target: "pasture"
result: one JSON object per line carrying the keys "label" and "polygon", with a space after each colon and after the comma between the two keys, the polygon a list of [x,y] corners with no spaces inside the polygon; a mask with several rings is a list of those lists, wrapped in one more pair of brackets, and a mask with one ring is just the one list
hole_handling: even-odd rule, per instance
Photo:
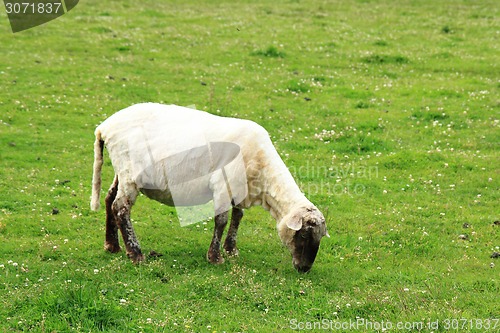
{"label": "pasture", "polygon": [[[260,332],[299,331],[372,332],[498,332],[500,328],[500,240],[500,146],[500,7],[497,1],[444,0],[272,1],[165,1],[82,1],[65,16],[38,27],[12,34],[5,11],[0,12],[0,332]],[[106,117],[127,106],[144,101],[191,105],[214,114],[250,119],[266,127],[283,160],[308,198],[325,213],[330,239],[324,239],[311,272],[299,275],[293,268],[289,252],[280,243],[272,217],[260,207],[245,211],[238,238],[240,255],[217,267],[205,260],[213,229],[213,221],[181,227],[173,209],[140,196],[131,214],[144,254],[154,251],[143,264],[133,265],[123,252],[113,255],[103,250],[106,211],[90,212],[94,130]],[[114,178],[111,164],[105,154],[103,194]]]}

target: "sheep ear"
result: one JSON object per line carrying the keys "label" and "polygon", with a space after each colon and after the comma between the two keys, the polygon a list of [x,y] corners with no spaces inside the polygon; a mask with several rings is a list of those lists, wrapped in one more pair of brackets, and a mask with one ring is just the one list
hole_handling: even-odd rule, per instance
{"label": "sheep ear", "polygon": [[285,222],[288,228],[289,228],[296,231],[300,230],[302,227],[302,216],[299,214],[295,214],[284,218],[286,219]]}

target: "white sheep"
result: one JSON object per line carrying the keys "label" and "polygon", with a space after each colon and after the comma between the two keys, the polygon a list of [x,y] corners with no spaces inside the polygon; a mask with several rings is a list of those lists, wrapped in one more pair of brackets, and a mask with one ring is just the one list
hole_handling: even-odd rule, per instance
{"label": "white sheep", "polygon": [[323,215],[302,193],[275,149],[266,130],[252,121],[217,116],[204,112],[177,106],[152,103],[135,104],[118,112],[107,119],[95,129],[93,181],[91,208],[96,211],[99,207],[104,144],[107,148],[115,173],[115,177],[106,198],[106,232],[105,249],[111,252],[120,252],[117,231],[119,227],[129,256],[135,263],[145,259],[142,253],[130,220],[131,209],[140,191],[150,198],[174,207],[200,205],[212,201],[215,214],[215,227],[207,258],[211,263],[218,264],[223,262],[220,250],[222,235],[228,220],[228,210],[232,209],[230,226],[224,243],[224,250],[231,255],[237,254],[236,235],[244,209],[259,204],[270,212],[276,221],[279,236],[292,254],[294,267],[301,272],[309,271],[316,257],[321,238],[328,235]]}

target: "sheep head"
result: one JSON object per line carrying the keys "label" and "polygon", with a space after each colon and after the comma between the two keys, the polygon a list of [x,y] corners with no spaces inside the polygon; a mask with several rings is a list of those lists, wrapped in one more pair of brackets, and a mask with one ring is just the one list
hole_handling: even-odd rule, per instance
{"label": "sheep head", "polygon": [[315,260],[319,247],[321,239],[325,236],[329,237],[326,227],[324,215],[315,207],[311,206],[309,207],[301,207],[294,210],[285,216],[278,224],[278,233],[283,243],[289,250],[292,255],[292,262],[297,271],[304,273],[310,270]]}

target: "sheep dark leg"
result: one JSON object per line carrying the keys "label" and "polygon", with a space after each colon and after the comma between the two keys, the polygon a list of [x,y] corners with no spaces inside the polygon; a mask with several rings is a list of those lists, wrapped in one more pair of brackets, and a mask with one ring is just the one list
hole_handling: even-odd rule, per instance
{"label": "sheep dark leg", "polygon": [[112,209],[112,205],[116,197],[118,189],[118,178],[116,175],[113,183],[109,190],[105,200],[106,206],[106,237],[104,247],[108,252],[114,253],[119,252],[121,249],[119,245],[118,234],[118,230],[117,219]]}
{"label": "sheep dark leg", "polygon": [[141,251],[140,246],[134,231],[130,218],[130,211],[133,204],[130,199],[126,197],[122,197],[114,202],[112,208],[113,211],[116,215],[118,223],[126,249],[127,255],[134,263],[138,263],[144,260],[145,258]]}
{"label": "sheep dark leg", "polygon": [[224,244],[224,248],[227,253],[232,256],[237,256],[239,252],[236,246],[236,241],[238,229],[241,220],[243,216],[243,209],[238,208],[233,206],[230,225]]}
{"label": "sheep dark leg", "polygon": [[228,221],[228,212],[225,212],[215,216],[215,226],[212,240],[209,249],[207,253],[207,259],[210,263],[215,264],[223,264],[224,260],[221,255],[220,250],[221,241],[223,232]]}

